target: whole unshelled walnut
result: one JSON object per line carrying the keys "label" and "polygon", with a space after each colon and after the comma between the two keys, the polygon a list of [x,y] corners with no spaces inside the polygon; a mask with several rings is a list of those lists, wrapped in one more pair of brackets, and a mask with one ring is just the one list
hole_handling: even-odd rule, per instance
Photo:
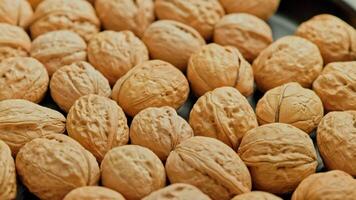
{"label": "whole unshelled walnut", "polygon": [[[31,5],[33,9],[37,9],[35,8],[43,1],[45,0],[28,0],[28,1]],[[94,4],[95,0],[86,0],[92,4]]]}
{"label": "whole unshelled walnut", "polygon": [[166,62],[158,60],[149,60],[151,61],[146,61],[136,66],[117,81],[113,89],[112,97],[123,109],[128,115],[133,116],[143,109],[150,107],[170,106],[176,109],[183,105],[188,97],[189,91],[189,84],[182,72],[170,64]]}
{"label": "whole unshelled walnut", "polygon": [[30,4],[27,0],[1,0],[0,3],[0,22],[22,27],[25,28],[29,25],[31,18],[33,15],[33,11]]}
{"label": "whole unshelled walnut", "polygon": [[218,140],[207,137],[196,136],[182,142],[169,154],[166,164],[167,175],[171,183],[187,183],[195,186],[214,200],[230,200],[234,195],[245,193],[251,191],[251,178],[248,169],[234,150]]}
{"label": "whole unshelled walnut", "polygon": [[46,200],[62,200],[66,194],[76,188],[84,186],[97,185],[100,177],[100,170],[95,158],[92,154],[83,148],[79,143],[67,136],[62,134],[51,134],[32,140],[22,147],[16,157],[16,167],[18,174],[24,185],[28,188],[30,192],[34,194],[41,199]]}
{"label": "whole unshelled walnut", "polygon": [[15,165],[14,160],[11,154],[11,151],[8,145],[4,142],[0,140],[0,199],[5,200],[11,200],[16,199],[17,194],[16,173]]}
{"label": "whole unshelled walnut", "polygon": [[65,130],[65,117],[59,112],[36,104],[26,100],[15,99],[6,100],[0,101],[0,139],[7,143],[10,147],[13,155],[16,155],[19,149],[28,142],[36,138],[49,134],[62,134]]}
{"label": "whole unshelled walnut", "polygon": [[283,199],[279,197],[267,192],[259,191],[251,191],[253,192],[246,193],[239,195],[236,196],[232,199],[230,200],[281,200]]}
{"label": "whole unshelled walnut", "polygon": [[125,198],[119,193],[115,191],[108,188],[97,186],[85,186],[73,190],[65,196],[63,200],[125,200]]}
{"label": "whole unshelled walnut", "polygon": [[249,168],[252,177],[253,183],[255,189],[277,194],[281,194],[293,191],[303,179],[315,172],[318,163],[315,149],[314,148],[313,143],[308,134],[293,126],[281,123],[272,123],[260,126],[247,132],[242,139],[238,152],[241,158]]}

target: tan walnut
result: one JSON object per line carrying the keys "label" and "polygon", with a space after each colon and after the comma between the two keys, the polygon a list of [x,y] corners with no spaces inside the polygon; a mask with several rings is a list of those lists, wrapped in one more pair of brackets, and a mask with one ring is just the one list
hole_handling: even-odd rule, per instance
{"label": "tan walnut", "polygon": [[251,191],[253,192],[246,193],[239,195],[238,195],[231,199],[232,200],[281,200],[283,199],[279,197],[267,192],[259,191]]}
{"label": "tan walnut", "polygon": [[119,193],[115,191],[108,188],[97,186],[85,186],[73,190],[65,196],[63,200],[125,200],[125,198]]}
{"label": "tan walnut", "polygon": [[0,22],[22,27],[27,28],[33,15],[33,11],[30,4],[27,0],[1,0],[0,3]]}
{"label": "tan walnut", "polygon": [[[31,5],[33,8],[33,9],[37,9],[35,8],[43,1],[45,0],[28,0],[28,1]],[[86,0],[92,4],[94,4],[95,0]]]}
{"label": "tan walnut", "polygon": [[5,200],[12,200],[16,199],[17,193],[16,174],[15,163],[13,158],[11,154],[11,151],[8,145],[4,142],[0,140],[0,199]]}

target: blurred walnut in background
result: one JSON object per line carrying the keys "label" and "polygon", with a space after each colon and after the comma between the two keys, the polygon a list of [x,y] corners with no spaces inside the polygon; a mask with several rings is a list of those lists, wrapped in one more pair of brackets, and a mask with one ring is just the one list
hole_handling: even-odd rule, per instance
{"label": "blurred walnut in background", "polygon": [[33,15],[33,11],[31,7],[31,6],[27,0],[1,0],[0,3],[0,22],[18,26],[25,28],[28,26]]}

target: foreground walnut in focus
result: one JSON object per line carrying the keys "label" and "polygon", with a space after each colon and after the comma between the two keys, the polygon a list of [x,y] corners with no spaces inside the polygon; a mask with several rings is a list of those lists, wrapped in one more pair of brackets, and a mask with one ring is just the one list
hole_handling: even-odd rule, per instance
{"label": "foreground walnut in focus", "polygon": [[261,190],[277,194],[281,194],[293,191],[304,178],[315,172],[317,165],[317,158],[313,143],[308,134],[293,126],[280,123],[273,123],[271,124],[263,125],[251,130],[245,134],[241,142],[238,152],[244,162],[249,168],[252,177],[254,188],[258,190]]}
{"label": "foreground walnut in focus", "polygon": [[11,151],[8,145],[2,141],[0,139],[0,199],[5,200],[9,200],[16,199],[17,191],[16,177],[16,173],[14,159],[12,158]]}
{"label": "foreground walnut in focus", "polygon": [[65,196],[63,200],[125,200],[125,198],[119,193],[113,190],[104,187],[96,186],[85,186],[73,190]]}
{"label": "foreground walnut in focus", "polygon": [[18,26],[25,28],[29,25],[29,23],[33,14],[33,10],[32,10],[31,6],[27,0],[1,0],[0,3],[0,22]]}
{"label": "foreground walnut in focus", "polygon": [[223,143],[215,139],[207,137],[196,136],[184,141],[175,148],[170,154],[166,163],[166,169],[168,177],[171,183],[187,183],[195,186],[214,200],[230,200],[234,195],[245,193],[251,191],[251,178],[247,168],[235,151]]}
{"label": "foreground walnut in focus", "polygon": [[265,192],[261,191],[251,191],[253,192],[246,193],[239,195],[236,196],[232,199],[230,200],[281,200],[283,199],[270,193]]}

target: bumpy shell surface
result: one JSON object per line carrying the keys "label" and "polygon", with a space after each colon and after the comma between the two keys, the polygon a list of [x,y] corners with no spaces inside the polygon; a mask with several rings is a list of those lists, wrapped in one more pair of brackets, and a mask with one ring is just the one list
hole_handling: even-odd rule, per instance
{"label": "bumpy shell surface", "polygon": [[314,44],[303,38],[295,36],[286,36],[279,39],[261,52],[258,57],[254,60],[253,65],[254,78],[259,89],[263,92],[286,83],[291,82],[297,82],[303,86],[303,87],[310,88],[313,82],[322,71],[323,61],[318,47]]}
{"label": "bumpy shell surface", "polygon": [[76,140],[96,157],[98,161],[102,160],[107,151],[117,146],[127,144],[129,137],[129,130],[126,117],[122,109],[118,106],[116,102],[108,98],[97,95],[92,94],[81,97],[77,100],[69,111],[66,124],[68,135]]}
{"label": "bumpy shell surface", "polygon": [[15,199],[17,194],[16,173],[15,165],[14,160],[12,157],[10,148],[9,147],[6,143],[0,140],[0,199],[5,200],[11,200]]}
{"label": "bumpy shell surface", "polygon": [[342,171],[335,170],[323,173],[319,173],[311,175],[302,181],[294,192],[291,200],[314,200],[335,199],[350,200],[354,200],[356,195],[356,181],[353,177],[346,173]]}
{"label": "bumpy shell surface", "polygon": [[253,92],[253,83],[254,85],[253,73],[251,65],[247,62],[236,48],[229,46],[222,46],[212,43],[202,47],[198,52],[192,54],[189,61],[187,71],[187,76],[192,88],[192,89],[197,96],[201,96],[207,92],[219,87],[226,86],[236,87],[244,96],[250,96]]}
{"label": "bumpy shell surface", "polygon": [[313,89],[318,95],[321,99],[324,105],[325,109],[330,111],[339,110],[356,110],[356,60],[351,62],[340,62],[330,63],[325,67],[323,71],[313,83]]}
{"label": "bumpy shell surface", "polygon": [[335,169],[342,170],[352,175],[352,176],[356,176],[356,121],[356,111],[349,111],[341,112],[335,111],[327,114],[322,120],[318,127],[317,134],[317,142],[320,153],[327,168],[331,169]]}
{"label": "bumpy shell surface", "polygon": [[31,192],[41,199],[46,200],[60,200],[73,189],[84,186],[96,185],[98,183],[100,175],[100,170],[94,156],[83,148],[80,144],[66,135],[58,134],[51,134],[33,140],[22,147],[16,157],[16,168],[19,176],[24,184],[29,190]]}
{"label": "bumpy shell surface", "polygon": [[356,60],[356,30],[352,27],[342,20],[332,15],[326,14],[321,14],[323,15],[318,15],[303,23],[299,26],[296,32],[296,35],[303,37],[311,41],[316,44],[319,48],[322,55],[325,63],[340,61],[351,61]]}
{"label": "bumpy shell surface", "polygon": [[261,51],[271,44],[273,40],[272,35],[272,31],[268,24],[262,20],[252,15],[244,13],[238,14],[230,14],[225,16],[215,25],[214,34],[214,42],[223,45],[233,46],[239,49],[239,50],[245,59],[251,62],[258,56]]}
{"label": "bumpy shell surface", "polygon": [[[34,9],[43,1],[45,0],[28,0],[28,1]],[[94,4],[95,0],[86,0],[92,4]]]}
{"label": "bumpy shell surface", "polygon": [[245,193],[251,191],[251,178],[247,168],[235,151],[223,143],[215,139],[207,137],[196,136],[184,141],[175,148],[170,154],[166,163],[166,169],[168,177],[171,183],[187,183],[195,186],[214,200],[230,200],[234,195]]}
{"label": "bumpy shell surface", "polygon": [[112,31],[104,31],[94,36],[90,41],[88,45],[88,58],[91,64],[105,76],[109,81],[111,85],[114,85],[116,81],[132,68],[138,64],[149,59],[149,55],[148,50],[144,43],[131,32],[129,31],[116,32]]}
{"label": "bumpy shell surface", "polygon": [[95,5],[96,10],[99,17],[102,22],[105,29],[117,31],[129,30],[133,32],[138,36],[141,37],[147,28],[155,19],[154,6],[153,0],[96,0]]}
{"label": "bumpy shell surface", "polygon": [[162,160],[166,160],[169,154],[178,144],[194,135],[193,131],[189,124],[181,117],[177,114],[176,110],[167,106],[163,106],[165,107],[155,108],[153,107],[145,109],[138,113],[134,118],[131,124],[130,131],[130,139],[132,144],[143,146],[151,150]]}
{"label": "bumpy shell surface", "polygon": [[30,4],[27,0],[1,0],[0,3],[0,22],[23,27],[26,28],[28,25],[30,21],[33,14],[33,11]]}
{"label": "bumpy shell surface", "polygon": [[56,111],[36,104],[26,100],[17,100],[13,99],[11,100],[4,100],[0,102],[0,139],[7,143],[10,147],[13,155],[16,155],[19,149],[28,142],[34,139],[48,134],[61,133],[65,132],[65,123],[66,119],[62,114]]}
{"label": "bumpy shell surface", "polygon": [[119,193],[113,190],[104,187],[96,186],[85,186],[73,190],[65,196],[63,200],[125,200],[125,198]]}
{"label": "bumpy shell surface", "polygon": [[78,62],[62,67],[54,73],[50,82],[50,89],[51,95],[54,101],[58,104],[60,108],[67,112],[68,112],[76,100],[82,96],[89,94],[96,94],[101,96],[108,97],[111,95],[111,89],[108,80],[98,71],[93,68],[89,63],[85,62]]}
{"label": "bumpy shell surface", "polygon": [[179,69],[185,72],[187,65],[188,61],[191,55],[199,50],[205,43],[204,39],[200,35],[196,30],[191,27],[179,22],[168,20],[159,20],[150,25],[144,34],[142,39],[148,48],[150,55],[152,59],[159,59],[171,63]]}
{"label": "bumpy shell surface", "polygon": [[283,199],[270,193],[265,192],[261,191],[251,191],[253,192],[246,193],[239,195],[236,196],[232,199],[230,200],[281,200]]}
{"label": "bumpy shell surface", "polygon": [[176,109],[183,105],[187,98],[189,93],[189,85],[183,73],[170,64],[166,62],[158,60],[149,60],[151,61],[146,61],[138,65],[131,70],[118,80],[113,89],[112,98],[118,102],[118,103],[128,115],[133,116],[143,109],[150,107],[170,106]]}
{"label": "bumpy shell surface", "polygon": [[323,105],[319,97],[312,90],[303,88],[297,82],[293,82],[279,86],[268,91],[265,94],[258,102],[256,106],[256,113],[259,124],[264,124],[277,122],[289,124],[294,126],[302,130],[307,133],[311,133],[318,125],[322,118],[324,113],[323,109]]}
{"label": "bumpy shell surface", "polygon": [[220,140],[234,149],[238,147],[244,134],[248,131],[258,126],[256,116],[252,108],[244,96],[234,88],[230,87],[222,87],[206,93],[198,99],[191,111],[189,119],[189,122],[193,129],[195,135],[211,137]]}
{"label": "bumpy shell surface", "polygon": [[308,134],[293,126],[280,123],[273,123],[271,124],[263,125],[251,130],[245,134],[240,145],[238,152],[244,162],[249,168],[252,177],[253,183],[255,189],[280,194],[293,191],[304,178],[315,172],[317,165],[317,161],[316,152],[314,148],[313,143]]}
{"label": "bumpy shell surface", "polygon": [[146,196],[152,192],[165,186],[166,178],[164,166],[158,157],[153,152],[146,148],[135,145],[124,145],[126,146],[117,147],[109,151],[104,158],[103,162],[101,164],[102,180],[102,184],[106,187],[113,189],[121,193],[126,198],[132,200],[138,200]]}

